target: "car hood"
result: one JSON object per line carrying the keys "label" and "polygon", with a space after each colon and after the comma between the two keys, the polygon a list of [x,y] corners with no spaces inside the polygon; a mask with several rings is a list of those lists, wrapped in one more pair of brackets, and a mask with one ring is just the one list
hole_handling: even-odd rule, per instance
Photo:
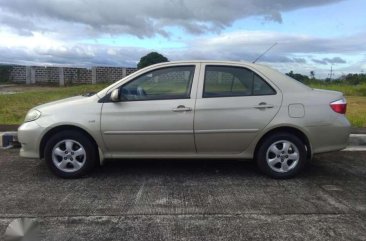
{"label": "car hood", "polygon": [[34,109],[40,110],[53,106],[61,105],[66,103],[70,103],[79,101],[79,100],[87,98],[88,97],[78,96],[74,96],[76,97],[71,97],[59,100],[46,103],[35,107]]}
{"label": "car hood", "polygon": [[95,99],[100,99],[95,95],[89,97],[87,96],[83,96],[79,96],[71,97],[55,101],[54,101],[40,105],[33,108],[42,112],[51,112],[64,108],[80,105],[86,104]]}

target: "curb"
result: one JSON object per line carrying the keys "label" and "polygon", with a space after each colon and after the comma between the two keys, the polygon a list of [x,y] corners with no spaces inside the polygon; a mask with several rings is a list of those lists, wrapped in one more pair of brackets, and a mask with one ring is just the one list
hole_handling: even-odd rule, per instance
{"label": "curb", "polygon": [[349,143],[346,149],[342,150],[345,151],[366,151],[366,134],[351,134],[349,139]]}
{"label": "curb", "polygon": [[[349,138],[349,144],[347,148],[343,150],[346,151],[366,151],[366,134],[351,134]],[[0,148],[20,147],[20,143],[18,142],[17,133],[16,131],[13,131],[9,132],[0,132]]]}
{"label": "curb", "polygon": [[349,144],[351,146],[366,146],[366,134],[352,134],[350,135]]}
{"label": "curb", "polygon": [[351,127],[351,133],[354,134],[366,134],[366,128],[365,127],[363,128],[359,128]]}

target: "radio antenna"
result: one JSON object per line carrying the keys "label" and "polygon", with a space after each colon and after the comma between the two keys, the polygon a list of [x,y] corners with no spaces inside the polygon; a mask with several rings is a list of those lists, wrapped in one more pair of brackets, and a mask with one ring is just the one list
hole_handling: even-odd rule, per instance
{"label": "radio antenna", "polygon": [[276,42],[264,52],[260,55],[252,62],[253,64],[257,62],[260,58],[268,52],[275,46],[279,43]]}

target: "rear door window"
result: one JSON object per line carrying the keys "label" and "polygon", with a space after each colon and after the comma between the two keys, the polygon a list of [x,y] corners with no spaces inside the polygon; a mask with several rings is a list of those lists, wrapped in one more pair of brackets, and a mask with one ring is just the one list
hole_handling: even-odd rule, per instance
{"label": "rear door window", "polygon": [[261,95],[269,95],[276,94],[275,90],[258,75],[252,71],[246,68],[239,67],[221,66],[206,66],[205,72],[203,98],[218,97],[242,96]]}

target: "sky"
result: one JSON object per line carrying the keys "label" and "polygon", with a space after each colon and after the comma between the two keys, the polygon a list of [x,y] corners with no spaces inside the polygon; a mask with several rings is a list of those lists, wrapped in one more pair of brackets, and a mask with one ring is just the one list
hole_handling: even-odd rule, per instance
{"label": "sky", "polygon": [[118,0],[0,0],[0,63],[25,65],[90,67],[95,66],[114,66],[135,67],[141,57],[152,51],[157,51],[171,60],[209,60],[252,61],[276,42],[277,44],[257,62],[268,65],[285,73],[291,71],[308,75],[312,70],[319,79],[329,77],[331,67],[335,77],[350,73],[362,73],[366,71],[366,18],[364,14],[366,7],[366,0],[153,0],[136,0],[132,1]]}

